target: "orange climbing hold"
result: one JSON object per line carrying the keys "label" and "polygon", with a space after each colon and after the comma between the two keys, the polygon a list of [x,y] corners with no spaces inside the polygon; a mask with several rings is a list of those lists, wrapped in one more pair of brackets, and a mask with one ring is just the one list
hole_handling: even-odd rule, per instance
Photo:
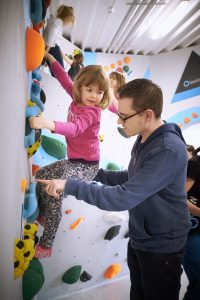
{"label": "orange climbing hold", "polygon": [[192,117],[194,118],[198,118],[198,114],[196,113],[192,113]]}
{"label": "orange climbing hold", "polygon": [[40,166],[38,165],[33,164],[32,167],[32,176],[35,176],[36,172],[39,170]]}
{"label": "orange climbing hold", "polygon": [[127,64],[129,64],[131,60],[130,57],[126,56],[125,58],[124,56],[124,62]]}
{"label": "orange climbing hold", "polygon": [[73,211],[70,209],[65,211],[66,214],[69,214]]}
{"label": "orange climbing hold", "polygon": [[186,117],[185,119],[184,117],[184,121],[186,124],[190,122],[190,118]]}
{"label": "orange climbing hold", "polygon": [[39,67],[42,62],[44,56],[45,46],[44,40],[42,36],[36,31],[31,28],[27,27],[26,34],[26,70],[29,71],[27,72],[32,71]]}
{"label": "orange climbing hold", "polygon": [[112,265],[108,267],[104,274],[104,278],[107,279],[111,279],[115,277],[116,275],[122,271],[121,265],[118,263],[114,264],[112,264]]}
{"label": "orange climbing hold", "polygon": [[81,217],[79,218],[70,226],[70,230],[72,230],[76,228],[84,219],[85,218]]}
{"label": "orange climbing hold", "polygon": [[25,178],[22,178],[21,181],[21,192],[24,193],[26,191],[27,181]]}

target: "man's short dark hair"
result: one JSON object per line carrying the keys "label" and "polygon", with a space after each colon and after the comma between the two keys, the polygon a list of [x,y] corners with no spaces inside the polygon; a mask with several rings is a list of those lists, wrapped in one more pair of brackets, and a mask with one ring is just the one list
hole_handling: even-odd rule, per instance
{"label": "man's short dark hair", "polygon": [[154,113],[156,118],[158,118],[161,116],[163,105],[163,96],[161,88],[156,84],[152,81],[147,79],[139,79],[141,78],[130,81],[119,89],[119,97],[122,98],[127,97],[133,99],[133,104],[132,108],[136,110],[137,111],[142,111],[147,109],[151,109]]}

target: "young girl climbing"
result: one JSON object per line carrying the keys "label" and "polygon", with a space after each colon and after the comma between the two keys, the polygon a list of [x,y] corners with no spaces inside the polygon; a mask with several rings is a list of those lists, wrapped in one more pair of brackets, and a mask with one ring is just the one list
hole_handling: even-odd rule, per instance
{"label": "young girl climbing", "polygon": [[[40,168],[36,174],[36,179],[64,179],[70,176],[79,179],[84,179],[90,181],[95,177],[99,167],[100,152],[99,147],[99,132],[100,126],[101,110],[106,108],[109,104],[109,79],[104,72],[101,66],[97,65],[92,65],[84,67],[79,73],[73,84],[68,75],[52,55],[46,52],[45,56],[51,64],[51,69],[55,76],[69,95],[71,96],[73,100],[69,108],[67,122],[52,121],[45,119],[41,116],[30,118],[30,124],[31,128],[40,129],[45,128],[50,130],[55,133],[60,134],[65,136],[67,145],[67,159],[61,160],[47,166]],[[51,256],[52,248],[61,218],[61,210],[62,206],[63,194],[60,195],[59,199],[50,196],[46,193],[45,186],[39,183],[36,190],[39,208],[39,213],[38,222],[44,225],[44,230],[39,243],[36,247],[35,257],[42,258]]]}

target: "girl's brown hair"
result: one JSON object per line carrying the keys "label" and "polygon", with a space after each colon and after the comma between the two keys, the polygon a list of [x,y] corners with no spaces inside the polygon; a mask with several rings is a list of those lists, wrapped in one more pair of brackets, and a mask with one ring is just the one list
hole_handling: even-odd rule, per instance
{"label": "girl's brown hair", "polygon": [[115,72],[110,73],[110,76],[109,74],[110,79],[116,80],[117,82],[117,84],[118,88],[122,87],[126,82],[125,77],[124,75],[118,72],[114,71]]}
{"label": "girl's brown hair", "polygon": [[57,10],[57,18],[60,18],[62,21],[67,20],[68,20],[68,23],[70,23],[74,24],[75,19],[74,12],[74,8],[70,6],[61,5]]}
{"label": "girl's brown hair", "polygon": [[104,109],[109,106],[110,102],[109,87],[109,79],[103,70],[103,68],[99,65],[89,65],[85,67],[81,69],[81,70],[76,77],[73,87],[73,93],[74,101],[81,104],[82,103],[81,94],[81,88],[84,84],[84,86],[88,86],[92,84],[96,84],[98,85],[100,90],[104,92],[103,98],[102,99],[98,106],[103,109]]}

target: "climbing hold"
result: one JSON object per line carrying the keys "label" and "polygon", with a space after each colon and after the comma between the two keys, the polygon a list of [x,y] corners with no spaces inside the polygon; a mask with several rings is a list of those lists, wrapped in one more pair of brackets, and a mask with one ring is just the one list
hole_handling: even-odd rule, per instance
{"label": "climbing hold", "polygon": [[26,35],[26,68],[27,72],[35,70],[37,68],[38,68],[42,61],[44,56],[45,46],[44,40],[42,36],[36,31],[28,27],[27,26]]}
{"label": "climbing hold", "polygon": [[77,282],[80,276],[81,270],[81,266],[79,265],[75,265],[77,266],[74,266],[67,270],[64,274],[62,278],[62,281],[69,284],[73,284],[73,283]]}
{"label": "climbing hold", "polygon": [[14,244],[14,279],[16,279],[23,275],[23,274],[25,270],[28,266],[28,265],[27,261],[25,264],[24,259],[24,241],[17,238],[16,237]]}
{"label": "climbing hold", "polygon": [[33,117],[34,115],[34,117],[40,114],[41,112],[40,108],[36,105],[32,106],[27,106],[25,111],[26,117],[27,118]]}
{"label": "climbing hold", "polygon": [[128,73],[129,71],[129,66],[126,65],[124,66],[123,67],[124,72]]}
{"label": "climbing hold", "polygon": [[124,137],[126,138],[130,138],[131,137],[127,135],[124,129],[125,128],[119,127],[117,127],[118,132]]}
{"label": "climbing hold", "polygon": [[24,193],[26,191],[27,181],[25,178],[22,178],[21,181],[21,192]]}
{"label": "climbing hold", "polygon": [[70,230],[72,230],[76,228],[84,219],[85,218],[81,217],[79,218],[70,226]]}
{"label": "climbing hold", "polygon": [[121,265],[118,263],[114,264],[112,264],[112,265],[108,267],[104,274],[104,278],[107,279],[111,279],[115,277],[116,275],[122,271]]}
{"label": "climbing hold", "polygon": [[[30,145],[27,150],[28,154],[28,158],[32,157],[36,152],[40,146],[41,144],[41,140],[42,142],[41,136],[40,139],[33,144]],[[35,132],[37,131],[36,129]]]}
{"label": "climbing hold", "polygon": [[104,140],[104,134],[100,134],[99,137],[100,142],[103,142]]}
{"label": "climbing hold", "polygon": [[41,87],[35,82],[33,82],[31,86],[31,95],[30,97],[32,102],[35,103],[40,109],[42,113],[44,110],[44,105],[40,98]]}
{"label": "climbing hold", "polygon": [[32,145],[35,141],[35,130],[31,128],[30,129],[29,121],[30,120],[26,119],[25,128],[24,146],[26,148],[27,148]]}
{"label": "climbing hold", "polygon": [[72,211],[70,208],[69,210],[65,210],[66,215],[67,214],[70,214]]}
{"label": "climbing hold", "polygon": [[42,2],[44,1],[38,0],[31,0],[30,3],[30,18],[32,22],[32,23],[36,24],[40,24],[38,23],[42,22],[43,18],[42,17],[43,7]]}
{"label": "climbing hold", "polygon": [[66,145],[62,142],[54,138],[49,137],[44,135],[42,135],[42,142],[41,144],[43,148],[47,154],[54,157],[58,159],[64,159],[66,156]]}
{"label": "climbing hold", "polygon": [[46,100],[46,95],[43,89],[41,88],[40,94],[40,98],[43,104],[45,104]]}
{"label": "climbing hold", "polygon": [[24,261],[26,262],[30,262],[34,256],[35,252],[34,244],[34,240],[30,239],[25,239],[24,242]]}
{"label": "climbing hold", "polygon": [[41,264],[34,259],[34,260],[31,261],[28,268],[24,273],[22,280],[22,288],[23,300],[29,300],[31,299],[39,292],[43,285],[45,280],[43,273],[43,269]]}
{"label": "climbing hold", "polygon": [[33,239],[33,241],[38,230],[38,228],[37,224],[33,223],[27,223],[26,225],[25,223],[24,230],[24,239]]}
{"label": "climbing hold", "polygon": [[27,218],[31,216],[36,211],[38,204],[37,205],[36,188],[36,184],[37,183],[33,182],[30,184],[30,188],[26,191],[25,196],[23,211],[22,213],[23,217],[23,218]]}
{"label": "climbing hold", "polygon": [[39,214],[39,209],[37,206],[37,208],[33,214],[29,217],[27,219],[28,224],[29,223],[33,223],[37,218]]}
{"label": "climbing hold", "polygon": [[109,240],[109,241],[116,237],[119,233],[121,226],[122,225],[116,225],[112,227],[107,231],[107,232],[104,238],[105,240]]}
{"label": "climbing hold", "polygon": [[124,236],[124,238],[128,238],[129,236],[129,231],[127,231]]}
{"label": "climbing hold", "polygon": [[32,176],[35,176],[36,172],[39,170],[40,166],[35,164],[32,164]]}
{"label": "climbing hold", "polygon": [[36,68],[36,69],[32,71],[32,79],[34,80],[35,79],[39,81],[41,81],[42,77],[38,68]]}
{"label": "climbing hold", "polygon": [[124,57],[124,62],[127,64],[129,64],[131,60],[130,57],[126,57],[128,56]]}
{"label": "climbing hold", "polygon": [[84,282],[91,280],[92,276],[88,273],[85,271],[84,270],[80,277],[80,279],[83,283]]}
{"label": "climbing hold", "polygon": [[126,221],[126,217],[120,212],[111,212],[107,213],[105,216],[104,214],[104,219],[106,222],[117,223],[121,223]]}
{"label": "climbing hold", "polygon": [[122,169],[116,164],[112,162],[109,162],[106,167],[107,170],[113,170],[116,171],[114,170],[118,171]]}

